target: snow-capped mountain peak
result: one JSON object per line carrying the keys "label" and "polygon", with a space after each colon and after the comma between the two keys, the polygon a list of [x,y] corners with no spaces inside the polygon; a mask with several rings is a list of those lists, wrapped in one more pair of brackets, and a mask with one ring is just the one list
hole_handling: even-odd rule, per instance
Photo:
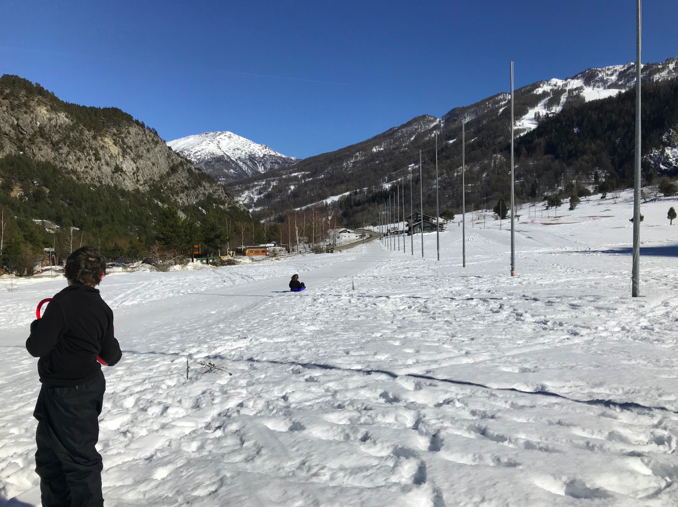
{"label": "snow-capped mountain peak", "polygon": [[223,183],[240,179],[265,172],[271,169],[291,165],[299,159],[285,156],[264,145],[259,144],[230,132],[210,132],[185,137],[167,143],[174,151],[184,156],[217,181]]}

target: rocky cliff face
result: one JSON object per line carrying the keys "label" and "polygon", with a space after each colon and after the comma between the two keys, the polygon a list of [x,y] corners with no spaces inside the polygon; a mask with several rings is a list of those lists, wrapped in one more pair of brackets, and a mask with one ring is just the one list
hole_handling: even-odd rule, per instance
{"label": "rocky cliff face", "polygon": [[644,156],[644,160],[650,161],[657,172],[661,174],[674,174],[678,168],[678,124],[675,127],[668,130],[661,139],[661,146],[652,149],[650,153]]}
{"label": "rocky cliff face", "polygon": [[145,191],[158,185],[179,206],[195,203],[208,197],[225,206],[239,206],[221,187],[205,176],[188,161],[173,152],[155,132],[116,108],[93,108],[64,103],[43,88],[18,77],[5,75],[0,80],[0,157],[23,153],[39,161],[50,162],[65,169],[69,177],[91,185],[110,185],[121,189]]}
{"label": "rocky cliff face", "polygon": [[208,132],[171,141],[167,143],[173,150],[185,157],[219,183],[225,183],[264,173],[272,169],[286,167],[298,162],[297,158],[288,157],[276,152],[267,146],[256,143],[230,132]]}

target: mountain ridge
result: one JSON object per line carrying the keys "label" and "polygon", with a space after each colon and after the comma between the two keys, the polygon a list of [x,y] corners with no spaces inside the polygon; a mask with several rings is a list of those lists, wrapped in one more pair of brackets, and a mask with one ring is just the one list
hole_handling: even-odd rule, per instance
{"label": "mountain ridge", "polygon": [[185,157],[219,183],[225,183],[264,173],[269,170],[294,164],[299,159],[284,156],[265,145],[259,144],[228,131],[208,132],[169,141],[167,144],[171,149]]}
{"label": "mountain ridge", "polygon": [[[457,174],[461,164],[461,123],[466,121],[467,145],[467,163],[478,164],[483,160],[491,165],[496,156],[505,151],[510,141],[510,93],[502,92],[470,105],[453,108],[440,119],[427,115],[421,116],[360,143],[328,153],[308,158],[287,168],[273,170],[265,174],[230,183],[226,186],[242,204],[254,211],[271,216],[291,208],[299,208],[349,192],[367,193],[380,191],[385,183],[406,175],[410,166],[418,162],[418,152],[422,149],[425,166],[435,161],[434,145],[436,133],[439,137],[439,161],[444,180],[446,173]],[[542,80],[515,90],[516,134],[518,138],[534,130],[542,123],[566,110],[597,100],[615,97],[635,86],[635,63],[600,68],[590,68],[567,79]],[[678,58],[670,58],[663,62],[643,65],[643,81],[651,84],[678,78]],[[407,138],[401,134],[418,118],[431,118],[415,134]],[[446,205],[452,206],[459,194],[456,188],[447,189]]]}

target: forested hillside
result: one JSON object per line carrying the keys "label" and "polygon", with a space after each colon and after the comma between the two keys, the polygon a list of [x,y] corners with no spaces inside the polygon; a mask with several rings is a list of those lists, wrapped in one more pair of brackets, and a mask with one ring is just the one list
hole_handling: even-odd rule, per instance
{"label": "forested hillside", "polygon": [[[357,227],[377,220],[379,207],[384,204],[389,188],[413,173],[414,201],[419,202],[419,153],[423,154],[423,191],[425,212],[434,214],[436,142],[440,188],[441,210],[459,211],[461,203],[462,122],[466,131],[466,198],[468,207],[492,208],[500,198],[508,200],[510,163],[510,94],[501,93],[472,105],[453,109],[440,120],[430,116],[423,116],[366,141],[337,151],[309,158],[288,168],[232,184],[228,188],[257,215],[267,218],[278,216],[293,208],[337,206],[346,225]],[[635,110],[634,63],[602,69],[590,69],[566,80],[543,81],[515,90],[516,143],[516,196],[519,201],[540,199],[547,194],[569,192],[577,185],[596,186],[602,182],[602,190],[629,185],[629,164],[632,159]],[[678,58],[644,66],[643,156],[647,182],[661,175],[672,176],[678,166],[675,114]],[[409,183],[405,187],[407,203],[409,199]]]}
{"label": "forested hillside", "polygon": [[[462,123],[466,120],[466,199],[468,207],[491,209],[500,198],[508,201],[510,188],[510,108],[505,107],[498,116],[492,109],[481,110],[471,107],[452,111],[446,116],[442,132],[439,124],[419,134],[411,145],[399,150],[392,150],[386,164],[374,164],[361,169],[361,180],[350,193],[336,204],[346,225],[359,226],[377,221],[379,206],[383,205],[395,181],[408,179],[411,170],[413,174],[414,201],[419,203],[419,149],[422,149],[425,213],[435,213],[435,136],[438,131],[438,169],[440,177],[440,208],[457,211],[461,208]],[[635,91],[631,90],[611,98],[589,102],[572,102],[557,115],[540,117],[537,129],[516,138],[516,197],[519,202],[540,200],[548,194],[563,194],[564,199],[578,187],[595,187],[603,191],[629,187],[632,183],[635,119]],[[645,184],[654,183],[658,176],[674,176],[678,170],[678,79],[670,81],[646,84],[643,88],[643,174]],[[322,194],[323,188],[331,178],[310,179],[297,175],[298,186],[282,204],[291,207],[303,201],[303,192]],[[518,103],[516,110],[524,112],[533,106],[528,103]],[[409,203],[409,182],[405,186],[405,200]],[[507,97],[497,96],[494,100],[505,101]],[[289,170],[301,169],[303,165],[298,164]],[[271,192],[262,202],[275,195]]]}
{"label": "forested hillside", "polygon": [[54,247],[59,260],[81,244],[98,245],[110,259],[137,260],[149,255],[149,251],[177,256],[190,254],[190,244],[199,243],[215,252],[226,247],[237,230],[250,230],[249,240],[265,240],[272,232],[261,225],[220,186],[170,149],[153,129],[118,109],[87,107],[65,103],[43,88],[17,76],[3,76],[0,80],[0,256],[2,267],[26,274],[44,255],[43,248]]}

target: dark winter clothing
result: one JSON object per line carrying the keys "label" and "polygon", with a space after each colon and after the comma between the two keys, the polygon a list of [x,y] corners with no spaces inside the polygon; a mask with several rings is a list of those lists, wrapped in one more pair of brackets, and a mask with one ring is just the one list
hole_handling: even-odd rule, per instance
{"label": "dark winter clothing", "polygon": [[98,440],[98,417],[101,413],[105,386],[104,375],[100,370],[92,381],[73,387],[55,387],[43,383],[33,415],[39,421],[36,436],[37,445],[36,460],[36,471],[41,479],[40,484],[43,507],[95,507],[104,506],[101,481],[102,459],[95,446]]}
{"label": "dark winter clothing", "polygon": [[42,386],[34,413],[38,423],[37,434],[36,471],[41,479],[42,507],[103,507],[101,487],[102,459],[95,447],[98,440],[98,417],[101,412],[105,387],[105,380],[97,356],[111,366],[119,361],[122,354],[113,330],[113,313],[101,298],[98,290],[75,282],[54,296],[41,319],[33,323],[26,347],[30,354],[39,358],[38,370]]}
{"label": "dark winter clothing", "polygon": [[72,284],[56,294],[46,309],[43,317],[31,326],[31,334],[26,343],[26,348],[32,356],[39,357],[38,372],[42,383],[59,387],[71,387],[90,382],[97,377],[102,369],[96,358],[98,354],[110,366],[114,365],[122,358],[119,345],[113,334],[113,313],[101,298],[97,289],[79,284]]}
{"label": "dark winter clothing", "polygon": [[305,284],[296,280],[291,280],[289,284],[290,289],[294,290],[298,290],[302,288],[305,288]]}

